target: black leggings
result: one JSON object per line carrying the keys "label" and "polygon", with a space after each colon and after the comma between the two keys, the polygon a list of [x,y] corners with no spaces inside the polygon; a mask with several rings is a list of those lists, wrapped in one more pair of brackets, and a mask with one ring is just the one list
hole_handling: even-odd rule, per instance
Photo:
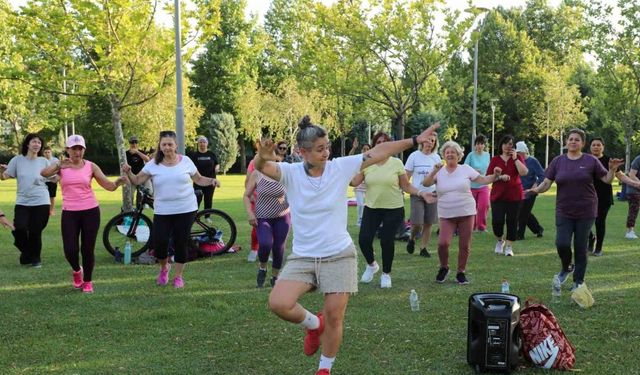
{"label": "black leggings", "polygon": [[506,239],[509,241],[516,241],[517,228],[518,222],[518,212],[522,201],[505,201],[500,200],[491,202],[492,218],[492,226],[495,237],[502,237],[504,233],[505,216],[506,218],[506,224],[507,230]]}
{"label": "black leggings", "polygon": [[14,237],[14,244],[21,253],[20,260],[20,264],[31,264],[41,262],[42,237],[42,233],[48,222],[50,205],[46,205],[32,206],[16,205],[14,209],[14,223],[15,229],[12,233]]}
{"label": "black leggings", "polygon": [[536,197],[535,195],[527,199],[523,200],[518,215],[518,227],[517,234],[518,238],[523,239],[526,231],[527,226],[534,234],[539,234],[543,232],[543,228],[542,228],[534,214],[532,213],[532,209],[535,203]]}
{"label": "black leggings", "polygon": [[215,187],[211,186],[201,186],[194,184],[194,191],[201,191],[202,194],[196,194],[198,209],[202,200],[204,199],[204,209],[208,209],[212,208],[212,203]]}
{"label": "black leggings", "polygon": [[61,218],[61,227],[65,257],[75,272],[80,271],[79,254],[82,254],[83,281],[87,282],[92,281],[92,274],[95,262],[95,255],[94,255],[96,239],[100,225],[100,213],[99,206],[91,209],[79,211],[69,211],[63,210]]}
{"label": "black leggings", "polygon": [[382,250],[382,258],[383,272],[387,274],[391,272],[395,249],[394,245],[395,239],[395,235],[399,226],[403,222],[404,216],[404,207],[393,209],[376,209],[365,206],[359,233],[359,245],[364,256],[369,265],[375,261],[374,255],[373,244],[374,238],[382,222],[383,227],[380,230],[380,242]]}
{"label": "black leggings", "polygon": [[609,210],[611,206],[608,204],[604,204],[602,205],[598,205],[598,215],[595,221],[596,232],[594,237],[593,229],[589,235],[589,243],[590,247],[595,244],[594,251],[597,252],[601,252],[606,231],[606,220]]}
{"label": "black leggings", "polygon": [[155,249],[155,256],[161,260],[166,259],[168,255],[169,240],[171,238],[174,251],[174,262],[183,264],[187,262],[187,247],[189,240],[192,225],[195,217],[196,211],[186,213],[165,215],[154,214],[153,223],[153,237]]}

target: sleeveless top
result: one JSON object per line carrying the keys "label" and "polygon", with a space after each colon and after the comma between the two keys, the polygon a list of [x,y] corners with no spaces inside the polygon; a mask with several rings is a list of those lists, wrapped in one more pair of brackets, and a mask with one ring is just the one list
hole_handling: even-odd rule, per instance
{"label": "sleeveless top", "polygon": [[257,218],[264,219],[278,218],[288,214],[289,210],[288,202],[287,202],[283,185],[276,181],[257,172],[257,177],[256,188],[257,198],[255,206],[255,214]]}
{"label": "sleeveless top", "polygon": [[62,209],[65,211],[81,211],[95,208],[99,205],[91,185],[93,174],[91,161],[84,160],[84,166],[78,169],[70,168],[64,168],[59,171],[61,188],[63,200]]}

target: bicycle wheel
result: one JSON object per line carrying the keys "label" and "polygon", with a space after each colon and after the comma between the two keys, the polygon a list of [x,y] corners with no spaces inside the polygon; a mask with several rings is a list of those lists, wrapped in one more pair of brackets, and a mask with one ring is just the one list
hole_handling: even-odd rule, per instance
{"label": "bicycle wheel", "polygon": [[198,212],[195,217],[191,230],[191,239],[195,241],[199,241],[199,239],[205,238],[219,242],[225,245],[220,249],[215,252],[220,253],[228,251],[235,243],[237,232],[236,226],[232,218],[224,212],[216,209],[207,209]]}
{"label": "bicycle wheel", "polygon": [[152,221],[145,215],[134,211],[121,213],[112,218],[106,225],[103,232],[103,243],[107,251],[115,256],[116,247],[121,252],[123,252],[127,241],[130,241],[132,249],[132,256],[138,256],[148,249],[151,241],[151,235]]}

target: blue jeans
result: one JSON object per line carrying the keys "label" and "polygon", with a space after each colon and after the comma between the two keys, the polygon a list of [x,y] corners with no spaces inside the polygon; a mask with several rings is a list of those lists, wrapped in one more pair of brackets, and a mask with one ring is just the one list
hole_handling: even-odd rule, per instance
{"label": "blue jeans", "polygon": [[589,234],[595,220],[595,218],[574,219],[558,216],[556,216],[556,230],[557,228],[556,243],[557,251],[562,263],[562,269],[566,271],[571,263],[572,257],[572,239],[573,241],[574,270],[573,277],[573,281],[578,284],[583,283],[587,266],[587,251]]}

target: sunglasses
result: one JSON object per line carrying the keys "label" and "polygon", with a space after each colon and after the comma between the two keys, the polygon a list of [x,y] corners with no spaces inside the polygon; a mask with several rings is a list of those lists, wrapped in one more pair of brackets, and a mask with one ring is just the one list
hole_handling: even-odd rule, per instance
{"label": "sunglasses", "polygon": [[137,141],[131,141],[128,143],[132,144],[136,144],[139,142]]}
{"label": "sunglasses", "polygon": [[278,147],[279,150],[287,150],[287,147],[283,147],[285,146],[281,147]]}

